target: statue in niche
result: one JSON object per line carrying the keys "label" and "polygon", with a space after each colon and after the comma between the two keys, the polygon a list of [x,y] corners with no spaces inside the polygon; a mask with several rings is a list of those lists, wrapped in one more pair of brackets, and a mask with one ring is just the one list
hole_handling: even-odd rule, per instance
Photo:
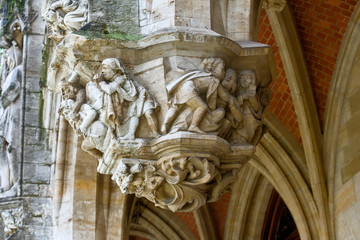
{"label": "statue in niche", "polygon": [[231,99],[229,103],[230,110],[235,120],[234,129],[230,138],[229,142],[233,144],[240,143],[247,143],[254,144],[260,137],[262,123],[261,125],[262,114],[265,108],[269,104],[270,96],[271,96],[269,88],[258,88],[262,90],[257,94],[257,90],[256,77],[254,71],[250,70],[244,70],[239,73],[238,82],[238,92],[235,99]]}
{"label": "statue in niche", "polygon": [[220,83],[224,80],[225,72],[225,64],[223,60],[219,58],[206,58],[200,65],[200,70],[187,73],[185,72],[179,74],[178,70],[167,73],[167,82],[171,82],[166,87],[169,99],[169,103],[170,107],[166,115],[162,128],[162,133],[167,133],[172,123],[172,133],[181,130],[199,133],[212,132],[219,128],[219,123],[223,118],[225,113],[225,109],[217,104],[218,100],[225,102],[229,102],[231,95]]}
{"label": "statue in niche", "polygon": [[87,21],[87,17],[88,11],[87,6],[87,2],[86,0],[79,4],[79,0],[59,0],[52,3],[44,15],[44,19],[45,19],[49,26],[49,30],[50,34],[49,37],[59,42],[65,37],[67,31],[75,31],[81,28]]}
{"label": "statue in niche", "polygon": [[20,109],[21,107],[19,97],[21,89],[22,69],[22,51],[19,47],[16,41],[12,41],[12,45],[5,53],[6,60],[2,76],[0,103],[0,149],[0,193],[11,189],[18,180],[17,171],[17,156],[18,158],[17,150],[20,146]]}

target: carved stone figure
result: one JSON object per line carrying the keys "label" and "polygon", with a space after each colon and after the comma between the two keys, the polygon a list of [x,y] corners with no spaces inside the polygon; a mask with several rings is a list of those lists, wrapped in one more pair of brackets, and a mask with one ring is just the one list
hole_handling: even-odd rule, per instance
{"label": "carved stone figure", "polygon": [[21,88],[22,70],[22,51],[16,42],[12,41],[12,46],[5,52],[6,60],[6,65],[4,71],[1,87],[0,106],[0,185],[0,192],[7,191],[16,183],[18,178],[17,170],[18,154],[17,152],[20,145],[20,104],[19,97]]}
{"label": "carved stone figure", "polygon": [[50,34],[48,36],[58,42],[60,42],[65,36],[68,31],[75,31],[81,28],[87,21],[88,10],[87,7],[87,2],[88,1],[84,0],[80,4],[79,0],[59,0],[53,3],[52,3],[44,15],[45,20],[48,24]]}
{"label": "carved stone figure", "polygon": [[[171,124],[177,117],[182,121],[192,115],[188,128],[180,127],[173,127],[172,133],[179,130],[187,130],[193,132],[201,133],[210,132],[220,126],[217,125],[224,116],[224,109],[218,109],[216,103],[218,98],[226,102],[229,102],[229,96],[220,83],[224,78],[225,72],[225,64],[223,60],[219,58],[206,58],[201,64],[200,71],[194,71],[186,73],[169,83],[166,87],[169,99],[170,108],[167,113],[162,128],[162,132],[166,134]],[[201,122],[206,114],[209,113],[208,120],[217,126],[211,130],[200,129]],[[172,77],[176,75],[171,72],[167,76]],[[178,117],[180,111],[184,113]],[[203,125],[209,125],[211,123]]]}
{"label": "carved stone figure", "polygon": [[[111,116],[112,120],[117,126],[117,135],[123,139],[135,139],[135,133],[139,123],[139,119],[143,114],[145,116],[153,136],[157,137],[161,134],[158,133],[158,122],[154,112],[158,106],[157,102],[153,98],[150,93],[133,78],[129,74],[125,74],[125,69],[120,61],[115,58],[104,59],[102,63],[102,74],[94,75],[94,80],[98,83],[99,89],[109,97],[108,105],[112,103],[114,110],[114,116]],[[129,122],[129,126],[127,131],[124,135],[124,130],[121,126]],[[128,105],[127,109],[124,108]]]}
{"label": "carved stone figure", "polygon": [[[127,70],[121,61],[115,58],[108,58],[101,62],[101,72],[96,74],[92,71],[86,71],[86,64],[76,67],[68,80],[63,79],[60,84],[62,99],[60,111],[78,134],[85,137],[81,148],[99,159],[98,172],[104,174],[110,174],[124,194],[134,194],[139,197],[145,197],[157,206],[174,211],[192,211],[202,206],[208,201],[216,201],[231,183],[235,181],[241,165],[251,157],[263,131],[262,122],[262,114],[269,101],[269,89],[257,83],[254,70],[241,70],[238,78],[235,70],[225,67],[225,62],[219,58],[206,58],[200,62],[199,70],[183,70],[177,67],[167,73],[165,79],[166,94],[170,108],[166,113],[162,125],[162,137],[158,131],[157,110],[159,106],[149,91],[142,86]],[[136,133],[141,124],[149,125],[147,134],[151,138],[139,138]],[[95,75],[91,78],[87,72],[91,72]]]}
{"label": "carved stone figure", "polygon": [[116,57],[103,60],[101,73],[95,75],[92,81],[88,82],[85,88],[76,83],[79,77],[76,71],[70,76],[68,81],[62,80],[59,86],[63,99],[61,103],[60,111],[70,123],[74,130],[85,137],[82,148],[94,156],[101,159],[104,153],[107,149],[112,139],[117,138],[124,140],[134,140],[136,131],[139,124],[139,118],[144,115],[147,120],[152,136],[159,136],[157,119],[155,113],[158,105],[149,92],[136,81],[133,77],[128,74],[120,61]]}
{"label": "carved stone figure", "polygon": [[229,143],[247,143],[254,144],[254,137],[261,126],[261,118],[264,108],[268,105],[270,96],[269,97],[269,93],[268,88],[261,88],[263,89],[258,95],[257,92],[256,77],[254,72],[251,70],[244,70],[239,73],[238,83],[239,87],[236,99],[235,101],[230,101],[230,109],[237,123]]}

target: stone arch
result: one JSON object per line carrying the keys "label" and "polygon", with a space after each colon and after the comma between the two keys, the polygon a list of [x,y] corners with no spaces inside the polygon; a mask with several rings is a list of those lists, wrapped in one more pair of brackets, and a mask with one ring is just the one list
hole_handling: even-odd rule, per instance
{"label": "stone arch", "polygon": [[[360,71],[360,3],[357,3],[349,23],[341,45],[331,83],[326,107],[324,129],[324,156],[327,175],[327,179],[329,198],[329,205],[332,222],[332,228],[338,233],[336,222],[343,221],[349,221],[351,223],[360,224],[353,222],[357,219],[345,219],[347,214],[342,214],[347,210],[351,210],[355,202],[355,189],[359,184],[359,180],[354,179],[360,170],[358,151],[360,151],[358,144],[359,138],[358,124],[360,117],[360,107],[358,99],[360,95],[359,75]],[[340,199],[347,195],[347,203],[343,204]],[[359,238],[355,230],[352,238]],[[341,233],[345,234],[346,230]],[[346,236],[338,236],[343,238]]]}
{"label": "stone arch", "polygon": [[[265,119],[270,131],[264,135],[258,146],[254,158],[250,160],[249,164],[259,172],[274,188],[279,194],[289,209],[294,219],[302,239],[317,239],[326,238],[327,232],[321,228],[321,219],[312,193],[310,187],[308,172],[306,170],[304,154],[299,145],[292,137],[283,126],[278,123],[271,114],[267,114]],[[255,200],[255,205],[257,201],[269,202],[264,198]],[[246,227],[245,232],[250,230],[246,230],[252,226],[250,225]],[[249,222],[249,219],[242,221]],[[244,200],[245,202],[251,200]]]}
{"label": "stone arch", "polygon": [[187,226],[177,217],[175,213],[170,212],[154,206],[153,204],[145,199],[141,199],[135,198],[133,207],[129,217],[130,236],[134,236],[145,237],[149,239],[177,239],[179,240],[184,239],[191,240],[196,238]]}

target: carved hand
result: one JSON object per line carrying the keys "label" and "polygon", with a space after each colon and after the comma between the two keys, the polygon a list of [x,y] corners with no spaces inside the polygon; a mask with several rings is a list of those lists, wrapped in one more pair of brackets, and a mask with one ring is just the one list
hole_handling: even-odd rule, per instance
{"label": "carved hand", "polygon": [[97,74],[93,77],[94,82],[98,83],[104,80],[104,78],[103,74],[99,73]]}

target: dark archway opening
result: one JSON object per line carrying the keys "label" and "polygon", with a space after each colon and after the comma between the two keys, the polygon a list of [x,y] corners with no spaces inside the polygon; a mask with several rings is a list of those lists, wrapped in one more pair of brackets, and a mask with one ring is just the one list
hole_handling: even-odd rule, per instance
{"label": "dark archway opening", "polygon": [[300,240],[299,232],[298,231],[296,225],[290,212],[286,205],[277,192],[274,190],[270,198],[268,206],[266,212],[262,231],[262,235],[261,240]]}

